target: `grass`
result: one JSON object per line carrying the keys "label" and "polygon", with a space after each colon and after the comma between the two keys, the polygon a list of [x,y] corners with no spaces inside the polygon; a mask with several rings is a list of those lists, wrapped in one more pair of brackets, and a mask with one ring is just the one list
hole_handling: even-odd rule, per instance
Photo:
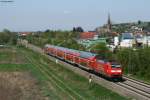
{"label": "grass", "polygon": [[8,47],[6,48],[0,48],[0,71],[18,71],[25,70],[26,69],[27,71],[27,67],[25,66],[29,66],[31,65],[26,62],[27,60],[20,54],[22,53],[17,52],[17,49],[13,47]]}
{"label": "grass", "polygon": [[[0,55],[0,61],[2,60],[6,62],[4,63],[0,63],[0,71],[27,71],[31,72],[33,76],[37,78],[40,81],[38,82],[41,87],[41,91],[43,92],[44,96],[50,99],[55,100],[69,100],[73,99],[82,100],[82,99],[89,100],[114,100],[125,100],[127,99],[123,97],[95,83],[89,84],[87,79],[78,75],[71,71],[58,64],[56,64],[48,59],[44,56],[30,50],[23,48],[16,48],[17,51],[14,55],[13,52],[4,50],[0,50],[0,54],[4,54],[2,55],[4,56]],[[21,60],[18,61],[19,57],[21,57]],[[12,59],[16,59],[16,60],[12,60]],[[8,51],[9,53],[9,54],[7,53]],[[9,60],[8,58],[9,56]]]}
{"label": "grass", "polygon": [[23,71],[28,70],[29,67],[27,67],[32,65],[28,64],[0,64],[0,71]]}
{"label": "grass", "polygon": [[12,47],[8,47],[6,48],[0,48],[0,64],[25,64],[27,62],[23,55],[16,50],[16,48]]}

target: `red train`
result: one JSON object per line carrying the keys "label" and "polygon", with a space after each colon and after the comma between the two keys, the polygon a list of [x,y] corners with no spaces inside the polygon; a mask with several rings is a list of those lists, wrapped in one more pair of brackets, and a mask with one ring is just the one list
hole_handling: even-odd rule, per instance
{"label": "red train", "polygon": [[81,67],[83,67],[87,69],[94,70],[94,71],[103,75],[110,78],[122,78],[122,70],[121,65],[117,63],[114,61],[110,61],[102,59],[96,54],[88,52],[76,50],[66,48],[62,47],[61,47],[50,45],[46,44],[48,45],[45,45],[44,49],[45,53],[46,53],[50,55],[56,56],[69,62],[77,65]]}

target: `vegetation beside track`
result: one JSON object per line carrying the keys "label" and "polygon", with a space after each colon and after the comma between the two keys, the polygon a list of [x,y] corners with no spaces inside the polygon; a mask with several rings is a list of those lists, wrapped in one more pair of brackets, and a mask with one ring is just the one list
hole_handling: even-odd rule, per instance
{"label": "vegetation beside track", "polygon": [[138,48],[137,50],[129,49],[124,49],[120,50],[117,54],[118,60],[122,65],[124,70],[124,74],[128,75],[132,77],[134,77],[138,79],[143,80],[150,83],[150,72],[149,74],[150,70],[150,48],[146,47],[147,48]]}
{"label": "vegetation beside track", "polygon": [[81,50],[85,50],[85,47],[83,45],[77,44],[79,43],[75,40],[79,37],[79,32],[67,31],[52,31],[48,30],[44,32],[39,32],[39,33],[35,35],[31,35],[33,34],[27,36],[26,38],[28,41],[30,43],[40,47],[44,47],[45,44],[50,44],[60,46],[69,48],[74,49]]}
{"label": "vegetation beside track", "polygon": [[0,48],[0,80],[1,78],[0,85],[0,98],[4,100],[41,100],[45,100],[46,96],[42,92],[46,91],[46,87],[45,89],[41,89],[44,87],[42,80],[42,76],[27,60],[24,56],[18,49],[19,48],[13,47],[2,47],[4,48]]}

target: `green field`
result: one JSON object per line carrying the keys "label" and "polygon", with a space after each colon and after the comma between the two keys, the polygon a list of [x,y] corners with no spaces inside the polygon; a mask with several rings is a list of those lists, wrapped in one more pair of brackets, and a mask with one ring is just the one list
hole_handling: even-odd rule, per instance
{"label": "green field", "polygon": [[43,95],[46,99],[45,100],[49,99],[56,100],[73,100],[71,99],[80,100],[125,100],[127,99],[113,92],[94,83],[90,84],[89,84],[87,79],[78,75],[73,72],[69,70],[64,68],[63,66],[56,64],[53,62],[49,60],[44,56],[27,49],[20,47],[13,47],[10,48],[0,48],[0,71],[8,71],[6,72],[14,71],[18,71],[22,72],[25,71],[30,72],[33,77],[36,77],[37,81],[38,79],[38,84]]}

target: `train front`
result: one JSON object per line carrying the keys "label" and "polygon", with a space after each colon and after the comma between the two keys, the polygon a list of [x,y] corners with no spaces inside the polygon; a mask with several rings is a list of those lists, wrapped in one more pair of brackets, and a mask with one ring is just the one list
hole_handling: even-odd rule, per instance
{"label": "train front", "polygon": [[122,76],[122,68],[120,64],[115,61],[110,61],[109,64],[110,67],[108,69],[108,73],[111,78],[120,78],[121,80]]}

